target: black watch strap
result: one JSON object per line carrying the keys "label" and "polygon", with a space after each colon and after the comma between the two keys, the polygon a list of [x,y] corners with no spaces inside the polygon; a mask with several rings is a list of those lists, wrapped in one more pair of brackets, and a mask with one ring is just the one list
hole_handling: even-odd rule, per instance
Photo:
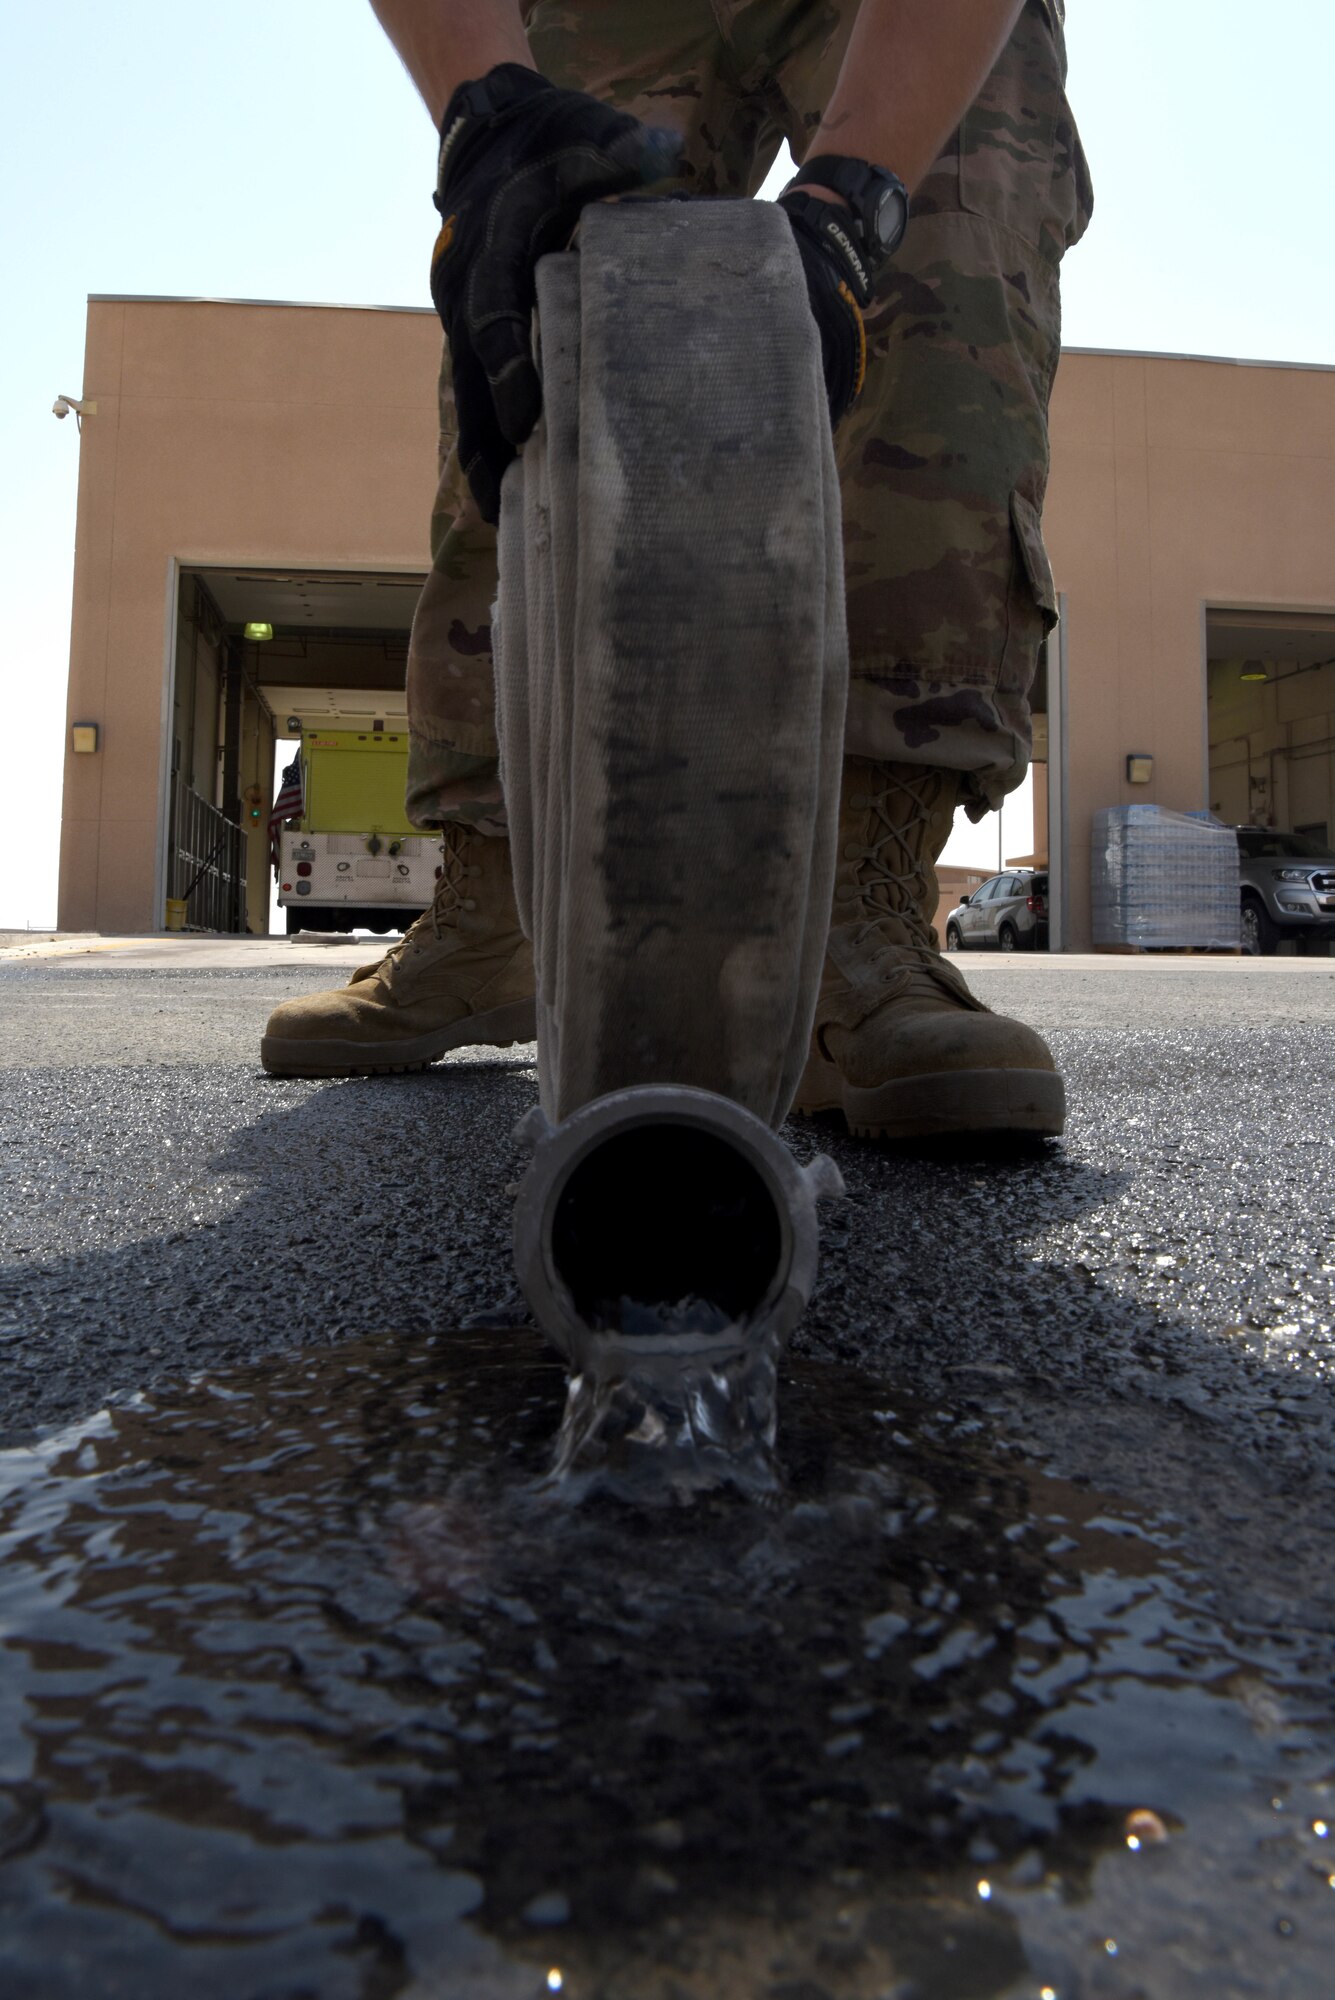
{"label": "black watch strap", "polygon": [[867,273],[869,293],[881,271],[901,242],[908,220],[909,195],[903,182],[888,169],[844,155],[819,155],[802,165],[788,184],[785,193],[800,191],[804,184],[821,186],[841,195],[849,204],[848,212],[826,207],[832,216],[841,216],[853,238]]}

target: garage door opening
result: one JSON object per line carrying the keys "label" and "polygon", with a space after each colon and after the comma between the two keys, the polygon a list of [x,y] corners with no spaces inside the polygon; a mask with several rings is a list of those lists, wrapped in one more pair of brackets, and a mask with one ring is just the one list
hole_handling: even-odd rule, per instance
{"label": "garage door opening", "polygon": [[1252,831],[1241,834],[1244,943],[1251,949],[1329,952],[1335,928],[1335,614],[1215,608],[1206,613],[1210,811],[1228,824]]}
{"label": "garage door opening", "polygon": [[285,767],[296,764],[298,796],[281,832],[277,928],[310,930],[401,929],[429,903],[438,859],[438,838],[410,829],[402,810],[407,747],[405,679],[409,631],[423,580],[421,574],[194,568],[182,570],[178,597],[166,866],[167,891],[186,929],[264,934],[276,926],[268,823]]}
{"label": "garage door opening", "polygon": [[1231,824],[1248,824],[1326,839],[1335,833],[1335,615],[1212,610],[1207,615],[1210,792],[1211,810]]}

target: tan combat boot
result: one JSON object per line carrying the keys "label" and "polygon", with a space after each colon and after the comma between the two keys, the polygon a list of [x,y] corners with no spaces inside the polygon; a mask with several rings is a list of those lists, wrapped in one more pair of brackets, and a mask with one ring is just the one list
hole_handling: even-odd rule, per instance
{"label": "tan combat boot", "polygon": [[473,1045],[505,1046],[535,1038],[532,948],[521,933],[510,870],[509,841],[453,824],[445,829],[442,870],[432,905],[384,957],[355,971],[346,987],[282,1003],[272,1015],[261,1043],[261,1063],[274,1075],[310,1077],[389,1073],[422,1069],[448,1050]]}
{"label": "tan combat boot", "polygon": [[844,764],[834,905],[809,1059],[794,1106],[805,1114],[839,1108],[856,1136],[906,1139],[976,1134],[1057,1136],[1064,1127],[1064,1086],[1045,1043],[1035,1030],[990,1012],[969,990],[953,966],[941,956],[931,921],[939,897],[934,865],[949,835],[961,788],[958,774],[924,767],[847,758]]}

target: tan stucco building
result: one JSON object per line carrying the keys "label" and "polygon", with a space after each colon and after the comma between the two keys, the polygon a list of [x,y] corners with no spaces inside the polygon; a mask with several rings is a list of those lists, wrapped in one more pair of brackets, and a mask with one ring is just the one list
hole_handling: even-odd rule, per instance
{"label": "tan stucco building", "polygon": [[[274,744],[290,713],[356,727],[401,724],[407,628],[426,561],[426,529],[435,475],[434,401],[440,330],[432,312],[96,296],[89,305],[79,491],[59,911],[62,928],[141,932],[162,928],[166,899],[202,866],[201,911],[220,927],[267,929],[269,885],[263,823],[272,791]],[[1335,370],[1068,349],[1052,404],[1053,469],[1044,523],[1063,611],[1038,700],[1035,848],[1050,859],[1055,948],[1089,943],[1089,826],[1097,807],[1136,801],[1335,833]],[[1128,781],[1131,755],[1153,759],[1149,783]],[[75,750],[73,727],[96,725],[96,748]],[[274,626],[267,644],[245,639],[251,620]]]}

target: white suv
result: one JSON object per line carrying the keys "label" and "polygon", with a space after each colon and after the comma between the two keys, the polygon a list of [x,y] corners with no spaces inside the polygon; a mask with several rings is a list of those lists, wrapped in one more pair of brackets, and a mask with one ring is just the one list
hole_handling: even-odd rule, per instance
{"label": "white suv", "polygon": [[971,947],[995,947],[1009,951],[1022,948],[1046,949],[1048,944],[1047,871],[1023,869],[1006,871],[985,881],[949,913],[946,925],[946,948],[952,952]]}

